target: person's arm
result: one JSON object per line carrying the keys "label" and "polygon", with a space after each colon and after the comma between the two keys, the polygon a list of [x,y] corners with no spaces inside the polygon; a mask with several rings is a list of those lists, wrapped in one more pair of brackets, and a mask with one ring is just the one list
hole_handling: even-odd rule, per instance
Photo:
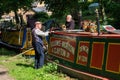
{"label": "person's arm", "polygon": [[43,36],[47,36],[49,34],[48,30],[47,32],[44,32],[38,29],[36,29],[35,32],[37,35]]}

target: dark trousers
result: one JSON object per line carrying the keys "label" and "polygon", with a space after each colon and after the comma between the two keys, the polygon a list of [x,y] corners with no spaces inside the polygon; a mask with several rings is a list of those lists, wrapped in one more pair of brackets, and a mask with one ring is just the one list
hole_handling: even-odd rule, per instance
{"label": "dark trousers", "polygon": [[37,69],[43,66],[44,64],[44,49],[42,44],[38,42],[34,42],[36,43],[33,43],[33,45],[35,52],[35,68]]}

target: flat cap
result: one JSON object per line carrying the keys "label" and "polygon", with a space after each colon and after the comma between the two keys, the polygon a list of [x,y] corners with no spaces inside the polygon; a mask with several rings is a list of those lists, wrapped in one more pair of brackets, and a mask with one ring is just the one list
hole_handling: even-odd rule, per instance
{"label": "flat cap", "polygon": [[42,22],[38,21],[36,21],[35,24],[42,24]]}

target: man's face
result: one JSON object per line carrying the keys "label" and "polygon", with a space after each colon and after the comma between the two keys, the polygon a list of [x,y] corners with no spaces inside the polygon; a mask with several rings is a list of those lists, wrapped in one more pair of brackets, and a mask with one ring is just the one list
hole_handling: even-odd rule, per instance
{"label": "man's face", "polygon": [[37,25],[36,23],[36,27],[40,29],[42,28],[42,24],[38,23]]}
{"label": "man's face", "polygon": [[72,20],[72,17],[68,15],[66,18],[66,21],[69,22]]}

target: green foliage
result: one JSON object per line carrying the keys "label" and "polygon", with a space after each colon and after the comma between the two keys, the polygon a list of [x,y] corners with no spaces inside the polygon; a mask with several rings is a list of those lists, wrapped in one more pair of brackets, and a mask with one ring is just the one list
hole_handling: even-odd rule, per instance
{"label": "green foliage", "polygon": [[[12,53],[11,51],[6,51],[6,49],[4,49],[3,56],[0,56],[0,65],[2,65],[6,67],[7,68],[8,68],[10,76],[14,78],[16,80],[65,80],[64,76],[60,76],[62,75],[64,75],[57,72],[57,65],[54,63],[49,63],[45,64],[43,68],[39,69],[37,69],[37,70],[33,68],[34,64],[34,59],[32,58],[26,58],[21,56],[21,55],[14,58],[15,57],[11,57],[14,55],[9,56],[10,53]],[[0,50],[1,52],[1,47]],[[9,52],[9,54],[7,53]]]}
{"label": "green foliage", "polygon": [[52,72],[57,71],[57,64],[55,63],[48,63],[46,67],[44,68],[46,68],[45,71],[48,72]]}
{"label": "green foliage", "polygon": [[112,25],[116,28],[120,29],[119,25],[120,27],[120,21],[119,23],[120,17],[120,12],[119,11],[120,7],[120,3],[112,1],[107,5],[106,6],[106,10],[105,8],[106,12],[106,13],[108,17],[108,23]]}
{"label": "green foliage", "polygon": [[40,13],[36,13],[33,17],[38,20],[43,22],[49,19],[49,15],[45,12],[38,12]]}
{"label": "green foliage", "polygon": [[11,75],[15,77],[16,80],[60,80],[59,76],[55,74],[52,72],[46,72],[46,67],[50,67],[48,66],[47,65],[42,68],[43,69],[36,70],[28,66],[28,67],[23,66],[27,63],[24,63],[23,65],[23,61],[21,65],[19,65],[15,68],[17,69],[12,69],[10,72]]}
{"label": "green foliage", "polygon": [[24,9],[25,10],[31,7],[31,2],[32,4],[33,0],[0,0],[0,5],[1,3],[0,7],[3,9],[1,10],[5,10],[2,12],[9,12],[13,10],[13,11],[16,10],[17,11],[19,9]]}
{"label": "green foliage", "polygon": [[40,1],[44,1],[46,5],[47,9],[53,12],[53,16],[59,18],[67,14],[70,14],[72,12],[77,10],[77,12],[80,8],[79,9],[79,5],[78,1],[80,0],[56,0],[58,1],[54,0],[42,0]]}
{"label": "green foliage", "polygon": [[[100,4],[100,16],[99,14],[100,18],[101,24],[105,24],[103,23],[109,24],[115,27],[115,28],[119,28],[120,29],[119,25],[120,25],[119,21],[120,19],[120,15],[119,17],[120,13],[119,11],[120,5],[120,1],[118,0],[93,0],[92,4],[93,3],[96,2]],[[82,7],[83,11],[83,16],[85,17],[86,15],[86,18],[90,16],[88,12],[87,14],[87,7],[89,5],[89,2],[85,3],[87,5],[83,5],[86,6],[86,7]],[[102,9],[104,8],[105,10],[105,14]],[[106,21],[107,18],[107,23]]]}
{"label": "green foliage", "polygon": [[6,57],[11,57],[9,56],[15,55],[15,52],[11,50],[9,52],[8,49],[2,48],[0,45],[0,55],[3,56],[1,55],[6,55]]}
{"label": "green foliage", "polygon": [[30,10],[31,8],[31,4],[32,4],[34,0],[0,0],[0,8],[1,12],[0,10],[0,16],[4,14],[4,13],[8,13],[12,11],[16,14],[15,15],[16,23],[20,23],[19,22],[17,11],[20,9],[22,9],[24,11]]}
{"label": "green foliage", "polygon": [[[103,20],[105,15],[103,15],[104,13],[102,15],[102,8],[105,8],[105,12],[107,13],[108,18],[113,18],[114,21],[113,21],[108,20],[108,21],[110,25],[112,21],[112,23],[112,24],[116,26],[120,25],[119,20],[120,20],[119,16],[120,12],[119,14],[119,8],[120,2],[119,0],[83,0],[85,1],[86,2],[81,2],[82,0],[40,0],[41,2],[44,1],[44,2],[46,5],[48,11],[52,11],[52,13],[53,13],[51,17],[54,18],[59,19],[59,20],[63,18],[68,14],[72,14],[73,18],[76,20],[77,20],[79,16],[78,15],[79,11],[82,10],[83,14],[83,16],[89,16],[88,9],[88,5],[91,3],[97,2],[101,4],[101,8],[100,12],[101,16],[100,14],[102,20],[105,21]],[[0,15],[2,15],[4,13],[9,13],[10,11],[14,11],[15,13],[19,10],[17,9],[23,9],[25,11],[31,9],[31,3],[32,3],[37,0],[0,0]],[[37,19],[43,22],[47,19],[49,19],[49,16],[47,14],[43,13],[37,13],[36,16]],[[18,16],[16,13],[15,17],[16,15],[16,23],[18,18],[17,19],[17,15]]]}
{"label": "green foliage", "polygon": [[90,16],[91,15],[89,11],[87,10],[83,12],[83,16]]}

